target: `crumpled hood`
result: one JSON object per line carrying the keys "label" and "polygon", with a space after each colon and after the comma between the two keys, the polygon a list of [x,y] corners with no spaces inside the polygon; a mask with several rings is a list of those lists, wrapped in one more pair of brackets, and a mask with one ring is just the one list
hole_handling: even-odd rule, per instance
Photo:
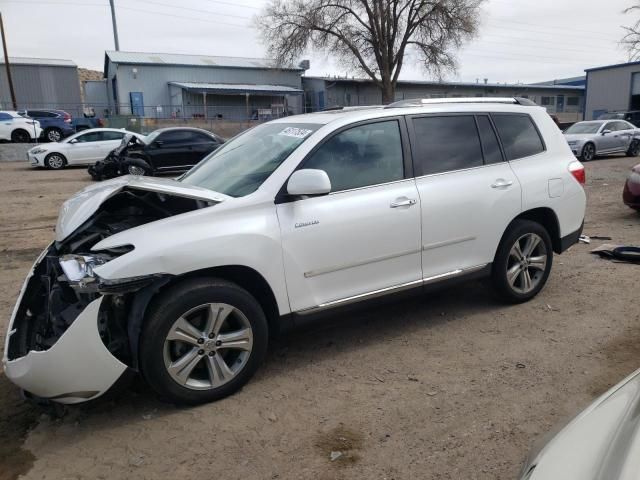
{"label": "crumpled hood", "polygon": [[529,480],[635,480],[640,478],[640,369],[603,395],[574,419],[545,446],[526,469],[531,474],[522,478]]}
{"label": "crumpled hood", "polygon": [[223,194],[200,187],[185,184],[172,179],[127,175],[86,187],[64,202],[59,213],[56,229],[56,241],[61,242],[71,234],[97,211],[100,205],[115,194],[125,189],[142,190],[219,203],[230,197]]}
{"label": "crumpled hood", "polygon": [[592,139],[598,136],[598,134],[564,134],[565,139],[568,141],[585,141],[587,140]]}

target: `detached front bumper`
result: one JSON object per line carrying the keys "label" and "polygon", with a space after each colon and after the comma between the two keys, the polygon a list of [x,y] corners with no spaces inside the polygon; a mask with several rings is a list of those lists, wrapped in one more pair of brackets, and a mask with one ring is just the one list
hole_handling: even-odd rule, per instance
{"label": "detached front bumper", "polygon": [[[47,348],[32,348],[29,344],[39,335],[34,324],[39,320],[32,311],[39,309],[49,316],[52,307],[48,306],[49,311],[32,304],[34,298],[43,298],[41,294],[35,295],[33,291],[45,275],[45,263],[51,247],[43,252],[34,265],[25,282],[12,315],[6,340],[3,362],[5,374],[11,381],[29,393],[41,398],[69,404],[82,402],[99,397],[109,389],[127,370],[127,366],[115,357],[107,348],[101,338],[98,325],[101,306],[105,297],[99,296],[82,307],[77,307],[77,316],[68,317],[70,324],[58,338]],[[49,303],[54,303],[56,293],[50,284],[47,298]]]}
{"label": "detached front bumper", "polygon": [[126,371],[127,366],[111,355],[101,340],[97,329],[98,315],[103,296],[88,305],[55,344],[47,351],[31,351],[24,356],[13,360],[3,359],[5,374],[14,383],[26,391],[38,397],[57,401],[61,403],[78,403],[95,398],[106,392],[120,377]]}

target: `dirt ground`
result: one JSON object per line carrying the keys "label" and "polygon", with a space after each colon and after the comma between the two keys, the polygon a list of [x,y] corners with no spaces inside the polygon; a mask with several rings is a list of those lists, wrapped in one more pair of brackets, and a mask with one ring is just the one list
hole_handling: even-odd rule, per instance
{"label": "dirt ground", "polygon": [[[520,306],[505,306],[493,300],[485,283],[477,282],[336,318],[309,331],[295,332],[272,345],[266,364],[241,392],[220,402],[193,408],[179,408],[161,403],[142,385],[84,406],[69,408],[61,418],[22,401],[16,388],[0,373],[0,478],[95,479],[215,478],[226,479],[514,479],[532,443],[555,425],[584,407],[596,396],[640,366],[640,309],[638,305],[639,266],[612,263],[589,254],[590,248],[603,242],[595,241],[590,245],[578,244],[556,259],[548,285],[535,300]],[[16,296],[32,261],[53,236],[52,229],[61,201],[90,181],[84,170],[32,171],[22,163],[0,164],[0,340],[3,346],[6,326]],[[587,163],[588,211],[584,233],[611,236],[616,243],[640,244],[640,216],[621,203],[623,179],[638,159],[615,157]],[[343,453],[332,462],[331,452]]]}

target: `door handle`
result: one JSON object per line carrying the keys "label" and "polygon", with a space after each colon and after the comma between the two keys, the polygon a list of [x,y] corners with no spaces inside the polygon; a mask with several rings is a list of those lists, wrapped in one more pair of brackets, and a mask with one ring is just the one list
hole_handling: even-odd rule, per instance
{"label": "door handle", "polygon": [[403,198],[399,198],[390,204],[390,208],[407,207],[414,205],[417,201],[414,199],[410,199],[405,197]]}
{"label": "door handle", "polygon": [[491,186],[492,188],[497,189],[502,189],[510,187],[513,183],[513,181],[509,181],[502,179],[497,179]]}

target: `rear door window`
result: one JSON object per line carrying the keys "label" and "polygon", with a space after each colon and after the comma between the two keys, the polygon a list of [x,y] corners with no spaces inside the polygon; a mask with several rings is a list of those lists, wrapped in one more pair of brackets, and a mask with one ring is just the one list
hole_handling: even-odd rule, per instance
{"label": "rear door window", "polygon": [[480,140],[473,115],[456,115],[452,116],[440,116],[418,117],[411,118],[415,135],[415,145],[414,158],[420,175],[427,175],[483,166],[483,158]]}
{"label": "rear door window", "polygon": [[525,114],[519,114],[493,113],[491,115],[501,141],[506,156],[508,160],[515,160],[542,153],[545,149],[543,141],[530,116]]}

